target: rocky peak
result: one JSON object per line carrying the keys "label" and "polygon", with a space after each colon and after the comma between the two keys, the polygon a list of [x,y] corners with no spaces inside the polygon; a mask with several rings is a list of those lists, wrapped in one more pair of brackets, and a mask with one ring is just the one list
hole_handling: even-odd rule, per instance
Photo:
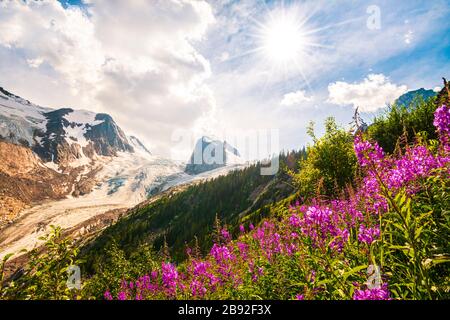
{"label": "rocky peak", "polygon": [[86,138],[94,143],[94,149],[97,154],[107,156],[116,156],[118,151],[130,152],[134,152],[133,148],[130,144],[125,134],[109,115],[100,113],[95,116],[95,121],[101,121],[101,123],[93,126],[88,125],[88,129],[85,134]]}
{"label": "rocky peak", "polygon": [[193,152],[187,165],[186,164],[185,172],[192,175],[198,174],[225,166],[230,163],[236,163],[235,159],[240,157],[238,150],[225,141],[216,140],[205,136],[202,136],[197,142],[194,148]]}

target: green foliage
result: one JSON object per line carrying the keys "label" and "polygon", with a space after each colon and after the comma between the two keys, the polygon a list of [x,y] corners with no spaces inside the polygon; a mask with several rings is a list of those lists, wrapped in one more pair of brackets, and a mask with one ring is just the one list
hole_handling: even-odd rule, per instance
{"label": "green foliage", "polygon": [[67,284],[70,275],[68,273],[70,266],[80,265],[81,261],[77,259],[78,250],[69,239],[64,239],[61,233],[61,228],[52,226],[52,232],[47,236],[39,239],[45,242],[43,252],[35,250],[31,251],[28,263],[22,274],[17,280],[10,282],[5,290],[5,298],[10,299],[64,300],[77,298],[79,292],[75,289],[70,289]]}
{"label": "green foliage", "polygon": [[388,276],[392,293],[402,299],[426,299],[449,298],[450,282],[450,210],[450,180],[441,178],[446,174],[442,172],[439,174],[430,176],[423,184],[424,190],[412,198],[403,191],[393,197],[387,189],[383,191],[389,202],[391,210],[383,216],[382,223],[383,237],[379,244],[380,259]]}
{"label": "green foliage", "polygon": [[325,123],[326,132],[324,136],[319,139],[315,138],[313,124],[308,128],[308,132],[313,139],[314,143],[312,146],[308,146],[306,153],[307,157],[301,160],[299,165],[300,169],[297,173],[292,173],[295,184],[303,197],[310,198],[316,195],[323,195],[330,196],[338,194],[344,188],[353,182],[356,169],[356,158],[353,149],[353,138],[352,134],[337,126],[335,122],[334,118],[328,118]]}
{"label": "green foliage", "polygon": [[[368,131],[369,138],[378,142],[385,152],[392,153],[397,146],[403,147],[407,144],[413,143],[417,133],[421,132],[429,139],[437,139],[435,128],[433,125],[434,113],[436,109],[435,98],[431,98],[426,101],[419,97],[409,106],[399,106],[395,105],[391,106],[387,112],[381,116],[374,119],[374,123],[369,126]],[[402,142],[398,140],[401,138]]]}
{"label": "green foliage", "polygon": [[101,252],[105,259],[99,264],[97,272],[91,277],[87,281],[83,289],[83,298],[88,299],[103,298],[103,293],[109,290],[113,295],[117,296],[123,281],[131,281],[143,274],[147,274],[156,269],[160,266],[160,257],[148,246],[142,246],[127,259],[125,254],[117,245],[113,240],[106,249]]}
{"label": "green foliage", "polygon": [[14,254],[6,254],[0,263],[0,299],[3,297],[4,293],[4,276],[5,266],[7,262],[13,255]]}

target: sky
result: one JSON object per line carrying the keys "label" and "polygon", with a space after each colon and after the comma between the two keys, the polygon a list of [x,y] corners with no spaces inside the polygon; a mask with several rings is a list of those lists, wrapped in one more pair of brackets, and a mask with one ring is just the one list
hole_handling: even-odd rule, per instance
{"label": "sky", "polygon": [[383,1],[365,1],[349,0],[335,1],[189,0],[70,0],[16,1],[0,1],[0,86],[40,105],[56,108],[66,107],[109,113],[127,134],[138,136],[153,153],[186,160],[192,150],[178,142],[187,136],[192,143],[203,134],[216,137],[249,136],[277,130],[280,150],[297,149],[310,142],[306,132],[307,123],[314,120],[318,136],[323,130],[323,120],[332,115],[342,127],[348,125],[357,106],[362,113],[362,117],[368,122],[403,93],[419,88],[436,89],[442,85],[442,77],[450,77],[450,0],[421,1],[409,0]]}

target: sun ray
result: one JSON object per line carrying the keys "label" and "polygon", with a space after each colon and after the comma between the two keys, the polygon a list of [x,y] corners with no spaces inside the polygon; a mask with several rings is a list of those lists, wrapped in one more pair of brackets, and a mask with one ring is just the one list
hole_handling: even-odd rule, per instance
{"label": "sun ray", "polygon": [[360,17],[356,18],[350,19],[336,23],[330,24],[319,28],[308,30],[310,31],[305,32],[305,35],[308,35],[318,33],[325,30],[336,27],[351,23],[363,20],[365,18],[363,17]]}
{"label": "sun ray", "polygon": [[265,11],[261,18],[249,17],[249,19],[253,24],[252,30],[246,33],[249,38],[254,40],[254,44],[253,48],[233,56],[229,60],[237,59],[243,57],[255,55],[259,56],[261,59],[259,66],[266,69],[268,76],[267,82],[273,84],[282,79],[293,79],[297,76],[310,91],[312,91],[311,84],[308,78],[314,68],[312,64],[319,60],[317,57],[323,50],[334,50],[336,45],[325,43],[321,40],[323,31],[332,28],[341,26],[352,23],[362,18],[351,19],[318,27],[313,25],[312,20],[317,12],[315,7],[307,7],[302,4],[285,4],[283,0],[279,5],[271,6],[264,2],[263,6]]}
{"label": "sun ray", "polygon": [[246,57],[253,59],[256,57],[260,58],[258,66],[266,70],[262,73],[267,74],[267,84],[274,84],[283,79],[291,80],[297,77],[302,81],[305,87],[312,91],[311,84],[308,78],[314,70],[313,64],[321,60],[317,57],[325,50],[332,50],[336,49],[335,45],[326,43],[322,40],[324,36],[323,32],[331,28],[340,27],[360,20],[362,18],[355,18],[335,23],[315,27],[312,20],[317,12],[314,7],[306,7],[301,4],[287,4],[283,2],[274,6],[263,3],[264,11],[262,17],[256,18],[252,16],[248,17],[254,26],[244,34],[250,39],[254,39],[250,43],[253,47],[247,50],[241,49],[240,53],[228,57],[226,61],[231,61]]}

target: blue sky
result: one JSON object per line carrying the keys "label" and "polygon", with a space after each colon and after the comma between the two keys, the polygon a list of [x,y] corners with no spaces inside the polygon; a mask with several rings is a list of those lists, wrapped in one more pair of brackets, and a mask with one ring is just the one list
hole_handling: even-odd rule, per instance
{"label": "blue sky", "polygon": [[[349,84],[360,83],[370,74],[381,74],[386,76],[392,84],[399,86],[405,85],[408,90],[423,87],[432,89],[441,84],[441,76],[449,76],[450,68],[450,47],[448,34],[450,29],[449,1],[380,1],[374,2],[380,9],[380,29],[370,30],[366,27],[368,5],[366,1],[336,1],[334,5],[324,1],[317,1],[312,5],[307,1],[284,1],[284,10],[315,10],[304,27],[325,28],[314,34],[317,42],[327,44],[331,47],[312,51],[311,66],[304,66],[305,78],[309,81],[309,86],[297,72],[288,75],[269,73],[269,79],[255,82],[235,98],[232,92],[242,91],[243,83],[238,83],[235,88],[231,88],[224,93],[226,104],[235,105],[235,113],[248,108],[250,97],[254,97],[255,109],[262,110],[264,114],[270,113],[285,132],[282,136],[284,146],[295,147],[297,141],[307,141],[304,128],[308,120],[314,120],[320,132],[324,117],[335,116],[341,124],[346,124],[350,121],[353,110],[351,103],[338,105],[328,103],[329,85],[339,80]],[[281,6],[280,2],[272,1],[264,6],[255,1],[255,6],[241,10],[242,17],[236,32],[231,34],[224,32],[222,37],[214,39],[216,30],[211,31],[211,38],[215,40],[210,47],[206,41],[203,53],[212,61],[222,51],[246,51],[248,46],[257,47],[258,40],[251,36],[255,24],[253,20],[264,23],[264,17]],[[255,74],[267,65],[255,63],[259,57],[255,54],[242,57],[211,67],[216,67],[219,79],[226,74],[237,72],[244,78],[246,74]],[[302,102],[284,109],[280,108],[277,103],[285,93],[304,89],[306,95],[315,95],[315,100]],[[235,13],[228,5],[218,13],[229,15],[225,21],[230,21]],[[371,110],[362,116],[369,120],[381,110],[385,104],[379,104],[380,110]],[[218,80],[216,92],[221,90],[222,82]],[[244,103],[238,101],[245,96]],[[250,15],[250,19],[245,16],[246,12]],[[286,119],[292,119],[288,125]]]}
{"label": "blue sky", "polygon": [[[363,112],[363,118],[370,120],[403,92],[423,87],[431,89],[441,85],[441,77],[450,77],[450,0],[420,1],[370,1],[345,0],[332,2],[323,0],[305,1],[216,0],[212,1],[169,0],[165,1],[106,1],[90,0],[88,6],[79,0],[48,1],[19,4],[3,1],[0,13],[0,62],[0,85],[43,105],[54,107],[68,106],[110,113],[126,132],[140,136],[154,152],[164,154],[171,152],[175,133],[181,130],[199,136],[204,134],[220,136],[224,133],[257,130],[279,129],[282,149],[299,148],[309,141],[305,129],[310,120],[315,121],[320,135],[325,117],[334,116],[340,124],[347,125],[357,104]],[[277,50],[278,44],[287,50]]]}
{"label": "blue sky", "polygon": [[65,8],[70,5],[74,5],[83,7],[86,4],[81,0],[58,0]]}

